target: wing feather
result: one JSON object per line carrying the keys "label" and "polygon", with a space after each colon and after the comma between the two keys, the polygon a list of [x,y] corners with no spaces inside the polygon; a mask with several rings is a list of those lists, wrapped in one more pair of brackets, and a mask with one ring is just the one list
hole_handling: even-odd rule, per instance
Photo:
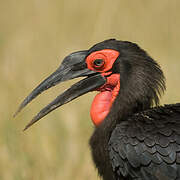
{"label": "wing feather", "polygon": [[163,107],[156,108],[149,110],[136,114],[128,119],[128,120],[118,124],[112,133],[109,143],[109,154],[114,173],[115,173],[118,180],[118,177],[122,176],[129,180],[131,179],[142,180],[180,180],[180,104],[176,104],[174,105],[167,105]]}

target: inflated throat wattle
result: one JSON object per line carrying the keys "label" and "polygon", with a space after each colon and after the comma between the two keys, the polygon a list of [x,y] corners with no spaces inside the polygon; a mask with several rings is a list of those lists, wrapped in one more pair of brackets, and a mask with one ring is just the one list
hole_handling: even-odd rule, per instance
{"label": "inflated throat wattle", "polygon": [[91,118],[94,124],[97,126],[104,120],[110,111],[112,105],[119,92],[120,86],[120,75],[118,74],[113,74],[107,78],[107,80],[106,84],[102,86],[102,87],[97,90],[100,91],[95,97],[92,103],[90,112]]}

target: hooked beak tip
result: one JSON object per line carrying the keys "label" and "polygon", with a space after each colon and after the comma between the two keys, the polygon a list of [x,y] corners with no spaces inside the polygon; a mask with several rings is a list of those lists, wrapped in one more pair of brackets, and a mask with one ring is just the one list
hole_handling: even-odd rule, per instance
{"label": "hooked beak tip", "polygon": [[27,101],[27,97],[19,106],[17,110],[13,115],[13,119],[14,118],[18,115],[16,114],[19,114],[24,107],[30,102]]}
{"label": "hooked beak tip", "polygon": [[14,119],[17,115],[21,110],[22,109],[18,109],[13,115],[13,117]]}
{"label": "hooked beak tip", "polygon": [[24,127],[23,132],[27,130],[29,128],[36,122],[34,118],[25,126],[25,129]]}
{"label": "hooked beak tip", "polygon": [[30,126],[27,126],[21,131],[25,132],[29,127]]}

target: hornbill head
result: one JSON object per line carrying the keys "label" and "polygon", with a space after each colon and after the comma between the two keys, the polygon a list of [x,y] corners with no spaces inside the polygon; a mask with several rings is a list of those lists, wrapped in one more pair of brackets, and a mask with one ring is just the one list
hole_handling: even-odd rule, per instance
{"label": "hornbill head", "polygon": [[90,112],[92,121],[97,126],[104,120],[110,111],[115,100],[121,101],[120,93],[124,95],[129,104],[136,104],[135,109],[140,106],[142,110],[152,105],[153,102],[158,103],[160,91],[164,89],[164,76],[157,63],[153,59],[148,56],[146,52],[133,43],[126,41],[118,41],[114,39],[110,39],[99,43],[87,50],[75,52],[65,57],[58,69],[54,72],[34,89],[24,100],[20,105],[15,115],[20,112],[23,108],[41,93],[46,90],[60,83],[74,78],[85,77],[85,78],[74,84],[39,112],[25,128],[25,130],[46,115],[57,108],[69,102],[78,97],[91,91],[99,91],[93,101]]}

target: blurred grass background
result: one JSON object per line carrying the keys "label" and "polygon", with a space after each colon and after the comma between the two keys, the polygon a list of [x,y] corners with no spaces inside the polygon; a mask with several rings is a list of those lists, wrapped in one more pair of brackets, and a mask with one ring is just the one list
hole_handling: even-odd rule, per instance
{"label": "blurred grass background", "polygon": [[136,42],[142,47],[149,52],[149,54],[159,62],[167,78],[167,91],[161,102],[166,103],[180,102],[180,44],[180,0],[156,0],[146,1],[142,0],[136,1],[124,0],[93,0],[89,1],[83,0],[30,0],[32,1],[24,0],[0,0],[0,180],[55,180],[59,179],[68,180],[72,179],[77,180],[99,180],[91,159],[88,144],[88,140],[93,130],[93,126],[90,120],[89,113],[90,105],[94,94],[92,93],[80,98],[50,114],[26,132],[21,131],[27,122],[42,108],[69,86],[69,82],[50,90],[39,97],[32,103],[14,120],[12,116],[19,104],[28,93],[39,83],[59,66],[62,59],[70,53],[78,50],[87,49],[94,44],[105,39],[114,38]]}

